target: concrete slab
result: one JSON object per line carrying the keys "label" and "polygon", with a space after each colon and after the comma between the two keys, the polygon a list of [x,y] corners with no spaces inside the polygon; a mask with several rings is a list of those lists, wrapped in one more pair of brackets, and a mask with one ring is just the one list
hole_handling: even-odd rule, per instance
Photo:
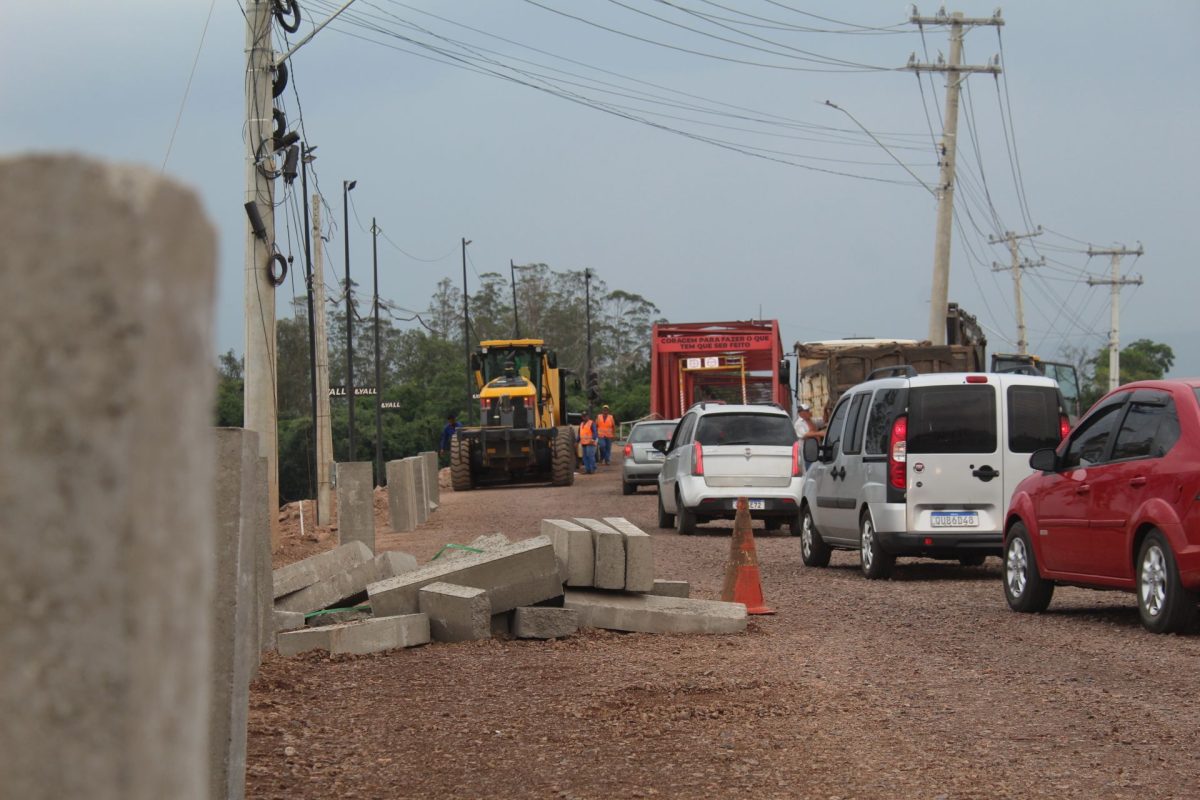
{"label": "concrete slab", "polygon": [[313,650],[323,650],[333,654],[366,654],[426,644],[430,641],[428,618],[421,614],[376,618],[340,625],[313,628],[283,633],[278,636],[278,648],[281,655],[290,656]]}
{"label": "concrete slab", "polygon": [[580,587],[592,587],[594,580],[595,558],[595,547],[592,534],[590,530],[569,520],[557,519],[542,519],[539,533],[550,538],[553,543],[561,579],[566,585]]}
{"label": "concrete slab", "polygon": [[350,542],[334,549],[282,567],[273,572],[273,599],[277,599],[285,595],[293,593],[373,559],[371,549],[363,542]]}
{"label": "concrete slab", "polygon": [[592,532],[595,555],[595,573],[592,585],[598,588],[618,590],[625,590],[626,574],[626,556],[624,536],[616,530],[598,520],[587,518],[576,518],[575,522]]}
{"label": "concrete slab", "polygon": [[518,638],[546,639],[566,637],[577,632],[579,625],[579,614],[577,610],[565,608],[543,607],[519,607],[513,611],[512,630],[513,635]]}
{"label": "concrete slab", "polygon": [[308,627],[321,627],[348,623],[370,618],[372,615],[367,607],[361,607],[365,610],[356,610],[360,606],[338,610],[328,610],[305,615],[304,625]]}
{"label": "concrete slab", "polygon": [[433,641],[448,642],[468,641],[491,638],[491,603],[485,590],[442,582],[435,582],[422,587],[418,593],[419,612],[429,617],[430,634]]}
{"label": "concrete slab", "polygon": [[654,584],[654,561],[651,536],[624,518],[619,517],[604,518],[603,522],[618,531],[624,537],[625,551],[625,590],[638,593],[651,592]]}
{"label": "concrete slab", "polygon": [[580,626],[633,632],[722,634],[743,632],[747,622],[746,608],[743,604],[678,598],[641,594],[614,594],[583,590],[568,590],[564,607],[579,611]]}
{"label": "concrete slab", "polygon": [[274,611],[273,618],[276,634],[303,628],[306,623],[304,614],[300,612]]}
{"label": "concrete slab", "polygon": [[552,544],[548,537],[539,536],[489,552],[449,561],[434,561],[415,571],[368,585],[368,593],[375,615],[417,614],[419,608],[417,592],[424,586],[439,581],[486,590],[491,600],[492,613],[500,613],[520,606],[533,604],[563,594]]}
{"label": "concrete slab", "polygon": [[284,596],[276,600],[276,609],[307,613],[339,605],[365,592],[369,584],[415,570],[417,566],[415,557],[395,551],[383,553],[372,559],[355,565],[342,573],[336,574],[296,592]]}
{"label": "concrete slab", "polygon": [[[511,544],[510,540],[502,533],[498,532],[479,536],[464,546],[482,552],[493,551]],[[456,548],[450,548],[443,551],[439,558],[452,560],[469,557],[476,554],[469,550],[464,550]]]}
{"label": "concrete slab", "polygon": [[374,514],[374,479],[372,462],[339,462],[337,466],[337,515],[339,544],[358,541],[367,545],[373,553],[376,545]]}
{"label": "concrete slab", "polygon": [[653,595],[682,598],[688,598],[690,595],[690,585],[688,581],[663,580],[655,580],[652,588],[648,593]]}
{"label": "concrete slab", "polygon": [[387,488],[391,529],[395,532],[409,532],[415,530],[417,523],[417,512],[413,487],[413,462],[407,459],[400,459],[387,462],[386,466]]}

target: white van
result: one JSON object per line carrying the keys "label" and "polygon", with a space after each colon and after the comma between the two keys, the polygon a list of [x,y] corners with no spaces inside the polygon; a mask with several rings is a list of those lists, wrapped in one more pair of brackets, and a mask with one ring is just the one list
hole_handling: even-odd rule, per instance
{"label": "white van", "polygon": [[862,572],[870,579],[889,577],[897,555],[955,559],[966,565],[980,565],[988,555],[1001,555],[1004,516],[1014,487],[1031,472],[1028,455],[1038,449],[1056,446],[1069,430],[1069,421],[1057,384],[1050,378],[1014,374],[946,373],[918,375],[911,367],[893,367],[877,370],[841,397],[829,421],[823,442],[808,438],[804,445],[804,461],[811,462],[803,483],[801,507],[801,551],[806,566],[826,566],[832,549],[859,550]]}

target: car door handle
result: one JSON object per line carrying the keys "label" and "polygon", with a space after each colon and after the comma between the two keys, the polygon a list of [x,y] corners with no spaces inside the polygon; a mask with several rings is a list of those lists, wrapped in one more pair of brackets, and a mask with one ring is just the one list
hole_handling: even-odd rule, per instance
{"label": "car door handle", "polygon": [[999,471],[994,469],[989,465],[985,465],[972,471],[972,475],[978,478],[982,481],[987,482],[1000,475]]}
{"label": "car door handle", "polygon": [[831,471],[831,478],[835,480],[839,479],[844,480],[846,475],[845,467],[840,468],[836,467]]}
{"label": "car door handle", "polygon": [[1091,486],[1087,484],[1083,484],[1078,486],[1075,491],[1077,495],[1081,495],[1090,493]]}
{"label": "car door handle", "polygon": [[1143,486],[1147,483],[1147,479],[1143,476],[1138,476],[1129,480],[1129,485],[1132,487],[1139,487]]}

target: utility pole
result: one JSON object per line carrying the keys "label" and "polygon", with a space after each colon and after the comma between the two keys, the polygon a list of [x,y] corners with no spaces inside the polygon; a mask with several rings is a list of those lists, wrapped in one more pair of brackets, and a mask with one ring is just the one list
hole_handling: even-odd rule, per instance
{"label": "utility pole", "polygon": [[376,472],[375,485],[381,487],[384,483],[384,473],[382,451],[382,391],[380,345],[380,309],[378,287],[378,270],[377,243],[379,230],[373,216],[372,221],[373,247],[373,279],[374,337],[375,397],[375,421],[376,427],[375,456]]}
{"label": "utility pole", "polygon": [[271,43],[272,5],[266,0],[252,0],[245,3],[246,33],[245,41],[246,59],[245,101],[246,111],[246,204],[248,219],[245,243],[244,290],[245,350],[244,426],[258,434],[259,455],[267,459],[269,526],[272,551],[279,547],[278,509],[279,505],[276,385],[276,336],[275,287],[270,277],[268,262],[274,254],[274,167],[272,135],[273,117],[273,55]]}
{"label": "utility pole", "polygon": [[1003,26],[1004,22],[998,10],[992,18],[964,18],[960,11],[948,15],[942,10],[934,17],[911,16],[910,22],[919,25],[950,25],[950,63],[925,64],[916,62],[915,52],[904,69],[916,72],[948,72],[940,175],[938,189],[939,203],[937,217],[929,326],[929,339],[933,345],[946,345],[946,328],[956,155],[956,145],[959,97],[962,83],[970,73],[987,73],[998,75],[1002,70],[996,62],[983,66],[962,65],[962,46],[965,27],[988,25]]}
{"label": "utility pole", "polygon": [[512,286],[514,322],[514,338],[520,339],[520,333],[518,313],[517,302],[517,294],[515,282],[515,266],[513,260],[510,258],[510,278]]}
{"label": "utility pole", "polygon": [[350,277],[350,230],[348,224],[348,194],[356,185],[356,180],[344,181],[343,186],[345,264],[346,347],[347,372],[346,393],[348,405],[348,447],[347,462],[355,462],[355,395],[353,377],[353,343],[352,338],[354,315],[352,303],[352,289]]}
{"label": "utility pole", "polygon": [[586,379],[588,402],[589,409],[594,399],[594,377],[592,363],[591,309],[590,296],[590,269],[585,267],[585,307],[586,329]]}
{"label": "utility pole", "polygon": [[326,320],[325,289],[323,259],[324,251],[320,220],[321,205],[319,195],[314,194],[312,198],[312,234],[315,244],[313,274],[313,300],[315,316],[316,366],[316,420],[317,524],[322,526],[329,525],[331,520],[332,466],[334,460],[329,399],[329,356]]}
{"label": "utility pole", "polygon": [[[317,371],[315,323],[312,248],[312,240],[309,224],[309,212],[307,178],[307,164],[316,157],[311,155],[312,150],[305,141],[301,146],[300,155],[302,182],[302,199],[304,219],[305,271],[307,308],[309,329],[311,402],[312,406],[312,451],[314,455],[314,466],[317,466],[317,454],[319,450],[318,435]],[[320,516],[320,500],[318,491],[317,506],[317,516]],[[315,471],[319,472],[319,466]]]}
{"label": "utility pole", "polygon": [[1106,280],[1087,278],[1088,286],[1107,285],[1111,286],[1110,303],[1109,365],[1109,392],[1120,385],[1119,374],[1120,364],[1119,341],[1119,299],[1120,287],[1124,285],[1140,285],[1144,282],[1141,276],[1126,278],[1120,277],[1120,266],[1121,258],[1126,255],[1142,256],[1144,252],[1140,242],[1136,249],[1128,249],[1123,246],[1107,249],[1099,249],[1089,246],[1087,252],[1089,256],[1104,255],[1111,255],[1111,278]]}
{"label": "utility pole", "polygon": [[461,239],[462,245],[463,298],[464,318],[464,342],[466,378],[466,397],[467,405],[465,411],[465,418],[468,425],[471,419],[473,402],[472,379],[472,373],[470,359],[471,346],[469,332],[469,310],[467,284],[467,272],[466,247],[471,241],[464,238]]}
{"label": "utility pole", "polygon": [[995,244],[1007,241],[1011,257],[1011,267],[993,263],[992,269],[997,272],[1011,269],[1014,283],[1015,301],[1018,335],[1018,353],[1024,355],[1028,353],[1028,345],[1024,315],[1023,300],[1023,295],[1021,287],[1022,269],[1045,265],[1045,259],[1041,258],[1036,261],[1032,261],[1027,258],[1022,262],[1019,258],[1018,247],[1018,239],[1035,237],[1041,235],[1043,229],[1039,225],[1034,232],[1019,234],[1006,230],[1004,237],[989,237],[989,244]]}

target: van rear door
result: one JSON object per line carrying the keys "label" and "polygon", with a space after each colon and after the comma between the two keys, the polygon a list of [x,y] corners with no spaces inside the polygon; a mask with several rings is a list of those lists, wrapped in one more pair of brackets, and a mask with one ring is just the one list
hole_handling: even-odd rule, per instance
{"label": "van rear door", "polygon": [[913,386],[909,393],[907,449],[907,527],[910,532],[980,534],[1000,531],[1005,510],[1005,496],[999,401],[994,376],[972,375],[957,384]]}

